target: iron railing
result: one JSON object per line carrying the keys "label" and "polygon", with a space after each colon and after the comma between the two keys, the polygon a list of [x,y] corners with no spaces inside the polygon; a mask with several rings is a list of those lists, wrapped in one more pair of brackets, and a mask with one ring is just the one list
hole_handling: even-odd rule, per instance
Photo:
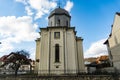
{"label": "iron railing", "polygon": [[[68,74],[69,73],[63,74],[55,74],[51,73],[45,74],[35,73],[35,71],[20,71],[22,72],[17,74],[19,75],[15,76],[13,71],[12,71],[10,72],[8,73],[10,74],[4,73],[2,74],[1,72],[0,76],[0,80],[28,80],[26,79],[31,80],[120,80],[120,74],[117,70],[117,72],[111,72],[113,71],[109,72],[111,71],[107,72],[101,72],[99,71],[91,73],[82,72],[76,71],[80,73],[70,73]],[[42,71],[37,71],[40,72],[44,72],[44,73],[48,71],[44,70]],[[59,72],[64,72],[61,70],[59,70]],[[75,72],[72,70],[69,71],[72,72],[71,71]],[[53,71],[54,73],[54,70]]]}

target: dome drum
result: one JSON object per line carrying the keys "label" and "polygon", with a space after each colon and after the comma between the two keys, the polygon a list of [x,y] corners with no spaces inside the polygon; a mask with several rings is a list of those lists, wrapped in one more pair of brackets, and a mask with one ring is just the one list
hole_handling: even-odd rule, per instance
{"label": "dome drum", "polygon": [[71,17],[67,11],[66,10],[59,7],[60,8],[57,8],[51,12],[48,18],[49,20],[49,21],[48,23],[49,27],[57,26],[55,27],[64,26],[70,27],[70,23]]}

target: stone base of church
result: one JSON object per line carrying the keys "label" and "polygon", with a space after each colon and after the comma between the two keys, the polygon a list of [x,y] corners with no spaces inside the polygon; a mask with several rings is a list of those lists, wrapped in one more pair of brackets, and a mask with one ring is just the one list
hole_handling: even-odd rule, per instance
{"label": "stone base of church", "polygon": [[38,71],[38,75],[47,75],[48,74],[53,75],[57,75],[70,74],[78,74],[78,71],[74,70],[49,70],[51,71],[47,70],[40,70],[42,71]]}

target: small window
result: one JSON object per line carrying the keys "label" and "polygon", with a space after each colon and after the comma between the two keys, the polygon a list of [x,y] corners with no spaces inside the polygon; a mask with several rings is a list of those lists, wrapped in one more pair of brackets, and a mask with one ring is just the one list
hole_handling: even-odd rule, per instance
{"label": "small window", "polygon": [[66,21],[66,26],[68,26],[68,21]]}
{"label": "small window", "polygon": [[52,27],[52,23],[51,21],[51,25]]}
{"label": "small window", "polygon": [[36,62],[39,62],[39,59],[36,59]]}
{"label": "small window", "polygon": [[59,18],[57,22],[58,26],[60,26],[60,20]]}
{"label": "small window", "polygon": [[59,68],[59,66],[56,66],[56,68]]}
{"label": "small window", "polygon": [[59,39],[60,37],[60,32],[54,32],[54,37],[55,39]]}

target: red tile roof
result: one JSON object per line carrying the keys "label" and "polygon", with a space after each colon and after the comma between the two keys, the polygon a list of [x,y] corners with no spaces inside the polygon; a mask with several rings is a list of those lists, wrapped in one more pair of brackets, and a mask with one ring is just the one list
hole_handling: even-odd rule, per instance
{"label": "red tile roof", "polygon": [[5,55],[1,57],[0,60],[1,61],[3,62],[7,59],[8,55]]}

